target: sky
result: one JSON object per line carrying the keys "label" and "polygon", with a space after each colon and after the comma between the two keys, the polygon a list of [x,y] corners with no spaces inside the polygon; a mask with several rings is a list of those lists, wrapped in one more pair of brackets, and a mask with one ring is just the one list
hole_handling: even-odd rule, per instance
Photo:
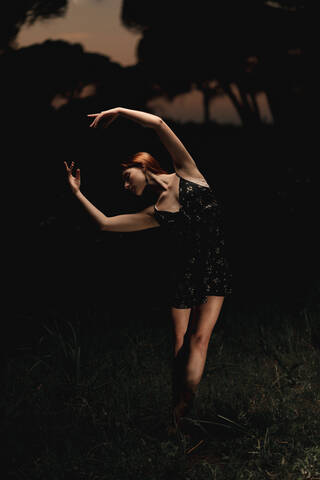
{"label": "sky", "polygon": [[[110,60],[125,66],[133,65],[137,62],[136,57],[136,47],[142,35],[138,32],[133,32],[122,25],[120,16],[121,12],[122,0],[69,0],[69,5],[65,16],[52,19],[37,21],[33,26],[22,26],[17,38],[17,46],[21,47],[43,42],[48,39],[57,40],[65,40],[72,43],[81,43],[85,51],[93,53],[99,53],[108,56]],[[164,116],[173,120],[182,122],[191,121],[201,123],[204,115],[202,101],[202,96],[199,91],[195,90],[189,93],[177,96],[173,101],[168,101],[162,98],[154,99],[147,104],[155,114]],[[227,95],[213,100],[210,106],[210,118],[221,124],[227,123],[241,126],[241,120]],[[263,92],[257,95],[256,99],[260,109],[262,120],[266,123],[272,123],[272,118],[265,95]],[[231,86],[236,96],[238,94],[236,84]]]}

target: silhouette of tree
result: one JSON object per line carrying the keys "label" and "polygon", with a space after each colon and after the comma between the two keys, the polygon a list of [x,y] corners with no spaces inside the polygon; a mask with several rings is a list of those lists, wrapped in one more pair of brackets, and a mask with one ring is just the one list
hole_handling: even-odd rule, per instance
{"label": "silhouette of tree", "polygon": [[92,108],[101,108],[101,105],[112,107],[116,104],[124,104],[133,108],[141,108],[151,96],[151,89],[139,67],[124,67],[103,55],[85,52],[80,44],[73,44],[60,40],[48,40],[42,43],[10,51],[0,56],[0,65],[3,73],[1,81],[2,88],[0,93],[3,111],[11,111],[25,108],[34,113],[45,112],[50,113],[54,99],[59,95],[67,103],[85,103],[88,109],[88,102],[83,101],[81,93],[86,85],[93,85],[90,103]]}
{"label": "silhouette of tree", "polygon": [[[138,46],[138,60],[150,74],[159,91],[171,98],[190,89],[194,85],[203,92],[205,120],[209,121],[209,104],[213,97],[226,93],[229,97],[245,126],[258,124],[262,121],[256,97],[259,92],[266,92],[275,123],[286,123],[300,114],[299,106],[304,102],[298,101],[302,94],[302,36],[303,8],[288,8],[284,5],[276,8],[261,0],[237,2],[232,1],[203,3],[196,9],[193,4],[184,3],[182,7],[176,3],[165,0],[157,5],[146,0],[132,1],[124,0],[122,12],[122,21],[128,28],[138,30],[144,34]],[[232,86],[236,87],[239,95],[236,95]],[[218,85],[211,86],[214,80]]]}
{"label": "silhouette of tree", "polygon": [[27,24],[31,25],[39,18],[45,19],[64,15],[66,11],[68,3],[68,0],[46,0],[42,1],[38,0],[10,0],[9,2],[5,2],[5,5],[1,12],[0,23],[0,52],[4,52],[11,48],[16,37],[22,25]]}

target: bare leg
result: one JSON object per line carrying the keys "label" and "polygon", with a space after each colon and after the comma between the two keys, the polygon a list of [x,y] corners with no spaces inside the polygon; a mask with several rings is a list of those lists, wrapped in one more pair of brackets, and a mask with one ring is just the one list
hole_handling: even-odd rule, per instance
{"label": "bare leg", "polygon": [[210,338],[214,327],[218,319],[222,306],[224,300],[224,296],[208,296],[208,302],[195,308],[186,339],[185,343],[181,349],[181,363],[179,367],[180,382],[179,385],[178,401],[174,408],[175,417],[178,424],[180,419],[184,415],[189,411],[193,404],[194,398],[204,370]]}
{"label": "bare leg", "polygon": [[[185,335],[187,331],[191,312],[191,308],[187,309],[179,309],[172,307],[171,312],[173,323],[173,334],[174,336],[172,374],[172,409],[174,410],[175,406],[179,403],[180,398],[180,394],[182,387],[183,373],[186,360],[185,343]],[[172,420],[173,426],[175,426],[175,420],[173,417]]]}

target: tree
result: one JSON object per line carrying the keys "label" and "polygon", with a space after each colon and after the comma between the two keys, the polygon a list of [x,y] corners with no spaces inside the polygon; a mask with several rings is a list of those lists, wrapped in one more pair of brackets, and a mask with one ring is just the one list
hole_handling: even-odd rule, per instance
{"label": "tree", "polygon": [[[138,62],[142,64],[162,93],[172,98],[196,85],[203,93],[205,117],[206,122],[209,116],[209,104],[212,98],[223,93],[227,94],[237,111],[244,125],[258,124],[262,121],[256,98],[258,93],[265,92],[269,101],[271,110],[277,123],[288,121],[287,109],[289,104],[293,104],[292,98],[291,75],[297,75],[294,81],[300,84],[301,77],[299,56],[301,56],[303,9],[273,8],[262,0],[235,2],[230,0],[222,2],[200,2],[195,9],[194,4],[163,1],[159,3],[153,3],[146,0],[133,1],[124,0],[122,12],[122,21],[128,28],[138,30],[143,33],[138,49]],[[238,99],[231,86],[236,85],[239,93]],[[212,87],[212,81],[218,82],[216,86]],[[298,54],[292,55],[292,50]]]}
{"label": "tree", "polygon": [[15,39],[22,25],[27,24],[31,25],[38,19],[45,19],[64,15],[66,11],[68,3],[68,0],[47,0],[43,1],[39,0],[12,0],[5,2],[5,6],[2,9],[0,20],[0,52],[4,52],[11,48],[12,48]]}

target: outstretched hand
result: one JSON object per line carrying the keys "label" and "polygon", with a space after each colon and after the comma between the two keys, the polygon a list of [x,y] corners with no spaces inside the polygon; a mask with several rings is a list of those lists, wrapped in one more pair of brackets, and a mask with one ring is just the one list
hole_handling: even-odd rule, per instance
{"label": "outstretched hand", "polygon": [[76,176],[73,175],[74,161],[71,162],[71,166],[69,167],[66,161],[64,161],[68,177],[68,179],[72,192],[75,194],[80,191],[80,182],[81,184],[80,176],[80,170],[78,167],[76,170]]}
{"label": "outstretched hand", "polygon": [[113,108],[99,113],[91,114],[87,114],[88,117],[94,117],[93,121],[90,125],[90,127],[96,128],[101,120],[105,120],[107,121],[103,123],[105,127],[109,126],[111,122],[115,120],[119,114],[119,112],[117,108]]}

